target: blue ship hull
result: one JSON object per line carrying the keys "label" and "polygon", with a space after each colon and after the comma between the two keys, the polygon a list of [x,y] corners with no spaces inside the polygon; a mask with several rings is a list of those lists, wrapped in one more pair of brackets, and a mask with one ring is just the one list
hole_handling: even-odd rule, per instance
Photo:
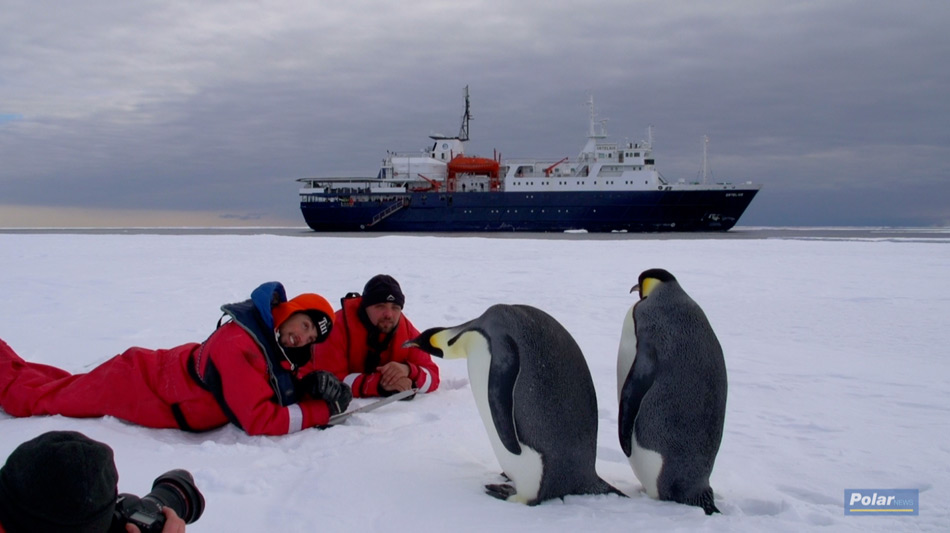
{"label": "blue ship hull", "polygon": [[433,232],[484,232],[501,231],[556,232],[579,230],[594,232],[626,231],[631,232],[659,232],[726,231],[733,227],[754,197],[759,189],[726,188],[722,189],[688,190],[584,192],[469,192],[456,193],[416,192],[397,195],[361,195],[358,202],[334,195],[311,195],[301,199],[301,211],[309,227],[316,231]]}

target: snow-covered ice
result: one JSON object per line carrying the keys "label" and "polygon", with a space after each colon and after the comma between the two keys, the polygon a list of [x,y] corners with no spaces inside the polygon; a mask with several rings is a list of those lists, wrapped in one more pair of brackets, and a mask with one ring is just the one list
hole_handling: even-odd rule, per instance
{"label": "snow-covered ice", "polygon": [[[279,437],[249,437],[232,425],[201,434],[137,427],[115,419],[12,418],[0,411],[0,458],[20,443],[50,429],[75,429],[114,447],[122,492],[147,493],[155,476],[175,467],[191,470],[207,500],[206,512],[188,531],[538,531],[877,531],[950,529],[950,332],[950,244],[947,240],[695,239],[378,236],[1,234],[0,337],[25,358],[82,373],[132,345],[160,348],[206,339],[218,321],[220,304],[243,300],[262,281],[281,280],[291,296],[301,292],[320,292],[338,307],[339,298],[381,271],[397,277],[407,297],[406,313],[420,329],[464,323],[495,303],[525,303],[547,310],[573,334],[585,354],[595,382],[599,405],[598,473],[630,496],[574,496],[531,507],[499,501],[483,494],[483,485],[500,481],[500,471],[472,399],[464,360],[439,361],[443,382],[438,392],[352,417],[345,425]],[[615,367],[622,317],[637,295],[628,293],[642,269],[665,267],[703,308],[723,345],[730,382],[724,436],[711,481],[722,514],[706,517],[700,508],[653,500],[644,495],[618,444]],[[919,488],[920,516],[844,516],[845,488]]]}

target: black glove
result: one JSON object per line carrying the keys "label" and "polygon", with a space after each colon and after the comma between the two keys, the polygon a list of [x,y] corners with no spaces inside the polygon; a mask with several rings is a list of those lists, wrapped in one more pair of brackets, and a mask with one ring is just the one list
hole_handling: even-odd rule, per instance
{"label": "black glove", "polygon": [[345,411],[352,399],[352,392],[349,386],[342,382],[334,375],[327,371],[318,371],[309,374],[302,379],[306,391],[315,399],[322,399],[327,402],[331,416]]}
{"label": "black glove", "polygon": [[342,390],[337,399],[332,401],[326,399],[329,410],[331,416],[342,413],[346,411],[352,399],[352,393],[350,388],[347,384],[342,384]]}

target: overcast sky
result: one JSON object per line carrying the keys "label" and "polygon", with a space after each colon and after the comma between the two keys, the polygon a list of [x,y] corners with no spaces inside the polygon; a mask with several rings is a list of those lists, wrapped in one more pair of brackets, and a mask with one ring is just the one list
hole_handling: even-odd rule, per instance
{"label": "overcast sky", "polygon": [[655,2],[630,0],[574,2],[557,0],[351,1],[87,1],[0,0],[0,210],[13,213],[61,211],[79,219],[85,211],[136,213],[205,212],[220,222],[301,224],[296,177],[375,174],[386,151],[421,150],[432,133],[457,134],[463,107],[463,87],[470,86],[472,109],[470,155],[559,158],[578,154],[588,129],[586,102],[591,93],[613,140],[644,140],[652,123],[658,169],[667,179],[694,179],[701,170],[703,135],[709,136],[709,164],[715,181],[752,181],[764,185],[740,225],[950,225],[950,1],[920,0]]}

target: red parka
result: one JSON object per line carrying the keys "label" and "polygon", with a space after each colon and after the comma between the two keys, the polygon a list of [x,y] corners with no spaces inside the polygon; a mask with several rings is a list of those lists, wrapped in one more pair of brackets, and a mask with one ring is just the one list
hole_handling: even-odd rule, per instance
{"label": "red parka", "polygon": [[[233,422],[251,435],[281,435],[329,423],[329,409],[324,401],[305,397],[294,403],[280,402],[271,383],[273,375],[262,347],[247,329],[233,320],[222,325],[203,343],[191,343],[168,349],[155,350],[133,347],[105,362],[88,373],[73,375],[55,367],[25,361],[0,339],[0,407],[12,416],[59,415],[74,417],[113,416],[143,426],[158,428],[179,428],[196,431],[212,429]],[[197,381],[197,372],[204,369],[188,368],[198,360],[203,367],[210,361],[217,372],[217,396]],[[289,362],[284,361],[283,371],[302,378],[301,368],[291,371]]]}
{"label": "red parka", "polygon": [[[360,318],[360,296],[348,296],[341,300],[341,309],[337,311],[333,328],[327,341],[313,346],[313,355],[310,365],[316,370],[328,370],[351,387],[354,398],[388,395],[379,388],[381,374],[377,371],[366,372],[365,364],[369,350],[367,343],[367,327]],[[403,343],[421,334],[403,313],[400,318],[390,343],[380,353],[379,367],[393,361],[408,365],[410,379],[419,393],[428,393],[436,390],[440,384],[439,369],[429,354],[417,348],[404,348]]]}

